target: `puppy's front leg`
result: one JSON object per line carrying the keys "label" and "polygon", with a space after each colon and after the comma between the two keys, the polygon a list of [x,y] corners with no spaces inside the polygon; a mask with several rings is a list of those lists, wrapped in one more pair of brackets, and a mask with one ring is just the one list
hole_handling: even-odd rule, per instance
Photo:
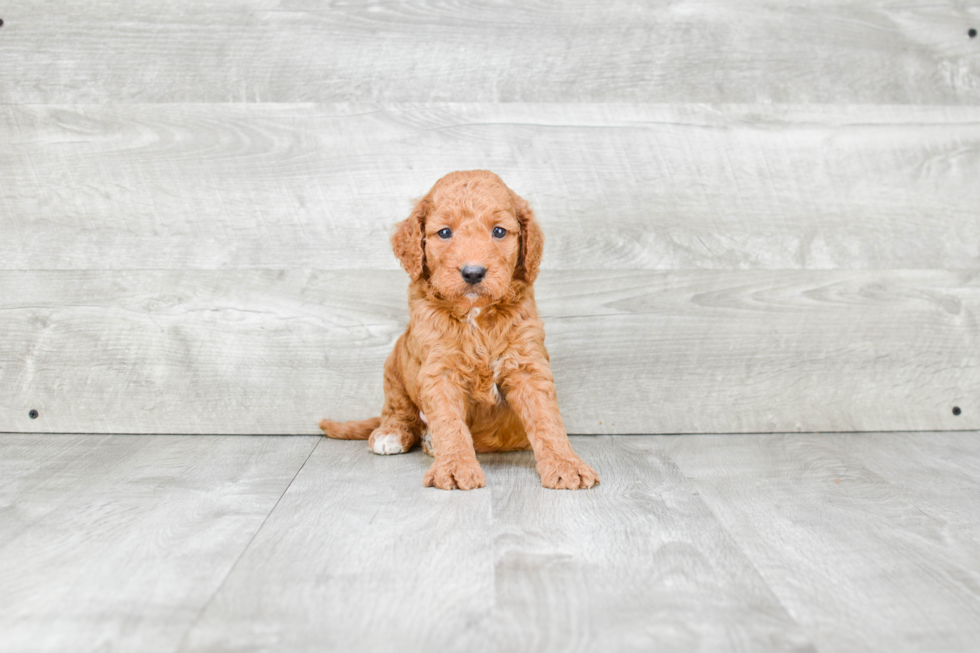
{"label": "puppy's front leg", "polygon": [[429,422],[432,452],[435,459],[423,480],[425,486],[447,490],[456,489],[469,490],[485,486],[485,476],[477,461],[471,433],[465,422],[466,403],[464,395],[459,386],[451,381],[449,375],[441,374],[423,381],[420,396],[423,411]]}
{"label": "puppy's front leg", "polygon": [[558,407],[557,397],[549,364],[543,357],[535,357],[530,361],[508,374],[503,384],[506,400],[520,417],[535,455],[537,469],[543,486],[552,489],[571,489],[590,488],[599,484],[599,478],[595,471],[574,452],[568,439]]}

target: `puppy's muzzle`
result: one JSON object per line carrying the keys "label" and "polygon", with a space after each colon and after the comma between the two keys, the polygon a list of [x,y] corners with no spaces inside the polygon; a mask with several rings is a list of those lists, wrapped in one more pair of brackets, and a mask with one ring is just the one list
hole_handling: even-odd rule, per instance
{"label": "puppy's muzzle", "polygon": [[470,265],[466,265],[461,270],[461,276],[467,284],[473,285],[482,281],[486,274],[486,268],[482,266]]}

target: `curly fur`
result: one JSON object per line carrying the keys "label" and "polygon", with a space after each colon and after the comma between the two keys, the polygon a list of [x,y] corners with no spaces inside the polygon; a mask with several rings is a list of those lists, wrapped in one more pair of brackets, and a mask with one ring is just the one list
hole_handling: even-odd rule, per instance
{"label": "curly fur", "polygon": [[[543,486],[568,489],[589,488],[600,483],[595,471],[572,451],[560,414],[542,328],[532,291],[543,251],[543,235],[528,204],[490,171],[466,171],[447,174],[416,204],[410,216],[397,225],[391,239],[392,249],[411,278],[409,290],[410,321],[383,367],[385,400],[380,419],[341,423],[324,420],[319,424],[329,438],[366,439],[375,453],[405,453],[421,442],[435,460],[423,479],[427,487],[470,489],[484,486],[485,478],[475,453],[533,449]],[[486,267],[485,277],[477,284],[466,283],[460,271],[466,265]],[[503,237],[494,236],[495,226],[507,230]],[[440,238],[439,231],[450,228],[450,238]]]}

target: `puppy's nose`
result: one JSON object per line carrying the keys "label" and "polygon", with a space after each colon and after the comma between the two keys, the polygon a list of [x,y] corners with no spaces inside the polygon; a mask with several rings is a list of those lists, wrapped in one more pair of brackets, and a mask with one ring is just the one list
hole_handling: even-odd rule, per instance
{"label": "puppy's nose", "polygon": [[466,283],[471,284],[479,283],[484,277],[486,273],[486,268],[482,266],[466,265],[461,270],[461,274]]}

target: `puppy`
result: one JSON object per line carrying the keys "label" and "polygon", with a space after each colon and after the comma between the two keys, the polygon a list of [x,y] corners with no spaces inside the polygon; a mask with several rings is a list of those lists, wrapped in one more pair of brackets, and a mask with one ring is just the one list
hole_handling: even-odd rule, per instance
{"label": "puppy", "polygon": [[367,439],[374,454],[406,453],[419,443],[435,459],[423,480],[425,487],[468,490],[485,486],[485,477],[475,453],[533,449],[543,487],[559,489],[591,488],[600,482],[594,470],[573,451],[563,425],[532,287],[543,251],[543,235],[526,201],[510,190],[498,176],[488,171],[452,172],[436,182],[407,219],[396,225],[391,241],[396,256],[410,276],[409,297],[410,319],[405,333],[399,337],[384,367],[384,404],[380,418],[340,423],[324,419],[319,426],[329,438]]}

